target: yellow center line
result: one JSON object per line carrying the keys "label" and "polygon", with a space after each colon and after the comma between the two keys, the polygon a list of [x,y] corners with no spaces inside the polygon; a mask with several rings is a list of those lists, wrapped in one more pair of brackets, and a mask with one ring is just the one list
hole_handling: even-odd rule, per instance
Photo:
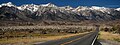
{"label": "yellow center line", "polygon": [[[83,37],[79,38],[66,42],[62,44],[59,45],[65,45],[76,41],[81,39]],[[87,35],[83,36],[86,37]],[[91,34],[87,34],[89,35]]]}

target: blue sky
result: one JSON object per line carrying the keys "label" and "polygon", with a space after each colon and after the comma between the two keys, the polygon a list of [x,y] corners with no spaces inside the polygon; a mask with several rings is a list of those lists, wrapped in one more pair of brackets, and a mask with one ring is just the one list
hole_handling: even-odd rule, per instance
{"label": "blue sky", "polygon": [[73,7],[82,6],[102,6],[107,7],[116,8],[120,7],[120,0],[0,0],[0,5],[1,3],[12,2],[14,4],[20,6],[18,5],[27,4],[33,4],[31,3],[36,4],[43,4],[52,3],[58,6],[67,6],[68,5]]}

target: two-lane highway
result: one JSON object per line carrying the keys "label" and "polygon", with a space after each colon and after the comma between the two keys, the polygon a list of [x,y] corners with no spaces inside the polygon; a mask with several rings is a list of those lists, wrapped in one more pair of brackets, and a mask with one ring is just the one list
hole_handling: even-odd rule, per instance
{"label": "two-lane highway", "polygon": [[86,34],[82,35],[79,35],[68,38],[57,40],[48,41],[44,43],[36,44],[33,45],[94,45],[95,40],[96,41],[99,30],[99,28],[96,28],[96,31]]}

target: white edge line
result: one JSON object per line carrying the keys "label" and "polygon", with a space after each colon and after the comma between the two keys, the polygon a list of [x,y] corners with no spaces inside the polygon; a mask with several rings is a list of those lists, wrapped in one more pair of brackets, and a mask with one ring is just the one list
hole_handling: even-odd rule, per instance
{"label": "white edge line", "polygon": [[94,45],[95,41],[97,38],[97,36],[96,36],[91,45]]}

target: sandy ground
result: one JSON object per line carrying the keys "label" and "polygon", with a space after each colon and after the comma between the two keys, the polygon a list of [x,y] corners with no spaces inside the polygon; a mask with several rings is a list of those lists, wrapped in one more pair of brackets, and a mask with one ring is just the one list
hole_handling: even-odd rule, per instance
{"label": "sandy ground", "polygon": [[107,32],[105,32],[101,31],[99,37],[99,39],[107,40],[118,41],[116,40],[114,39],[120,39],[120,34],[115,34]]}
{"label": "sandy ground", "polygon": [[115,34],[107,32],[105,32],[101,31],[99,36],[98,39],[99,39],[101,44],[104,45],[120,45],[120,41],[119,43],[120,38],[120,34]]}
{"label": "sandy ground", "polygon": [[99,42],[103,45],[120,45],[120,42],[113,41],[107,40],[102,40]]}

